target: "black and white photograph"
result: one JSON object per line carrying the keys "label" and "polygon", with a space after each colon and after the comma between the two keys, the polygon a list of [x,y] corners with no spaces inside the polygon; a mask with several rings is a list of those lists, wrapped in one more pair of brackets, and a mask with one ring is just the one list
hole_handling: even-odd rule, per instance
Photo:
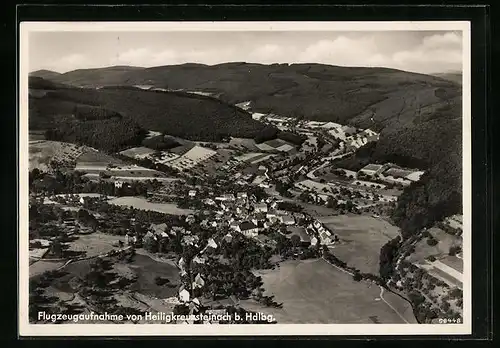
{"label": "black and white photograph", "polygon": [[471,205],[470,22],[22,22],[20,36],[20,140],[19,321],[20,331],[30,335],[175,335],[210,335],[467,334],[471,332]]}

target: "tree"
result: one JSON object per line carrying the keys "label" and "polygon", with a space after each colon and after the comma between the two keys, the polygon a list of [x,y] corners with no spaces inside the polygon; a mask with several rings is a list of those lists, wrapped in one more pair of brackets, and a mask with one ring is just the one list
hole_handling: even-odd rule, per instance
{"label": "tree", "polygon": [[301,238],[297,235],[292,235],[290,239],[293,246],[295,247],[299,247],[301,244]]}
{"label": "tree", "polygon": [[358,282],[362,280],[362,277],[359,271],[355,271],[357,272],[354,272],[353,276],[353,280]]}
{"label": "tree", "polygon": [[431,237],[430,237],[428,238],[427,239],[427,244],[430,246],[434,246],[438,244],[438,242],[435,238]]}

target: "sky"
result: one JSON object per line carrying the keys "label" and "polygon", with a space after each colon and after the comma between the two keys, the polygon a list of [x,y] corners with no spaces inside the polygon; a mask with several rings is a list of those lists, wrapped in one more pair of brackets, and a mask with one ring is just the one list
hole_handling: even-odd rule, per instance
{"label": "sky", "polygon": [[109,32],[63,32],[29,32],[29,71],[45,69],[62,73],[78,69],[123,65],[147,67],[188,63],[200,63],[210,65],[228,62],[244,62],[268,64],[277,63],[317,63],[344,66],[386,67],[421,73],[438,73],[462,71],[462,35],[460,31],[422,31],[340,32],[336,31],[308,32],[293,31],[217,32]]}

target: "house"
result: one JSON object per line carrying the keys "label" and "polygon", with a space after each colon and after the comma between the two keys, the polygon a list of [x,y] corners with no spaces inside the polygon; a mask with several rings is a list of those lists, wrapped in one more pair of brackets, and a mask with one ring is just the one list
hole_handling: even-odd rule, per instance
{"label": "house", "polygon": [[268,209],[267,204],[265,203],[259,203],[254,206],[254,211],[257,212],[262,212],[267,213]]}
{"label": "house", "polygon": [[266,215],[266,219],[267,218],[269,219],[274,218],[278,216],[276,211],[272,210],[269,210]]}
{"label": "house", "polygon": [[223,195],[216,197],[215,200],[224,201],[234,201],[235,199],[234,195],[232,194],[223,194]]}
{"label": "house", "polygon": [[188,194],[190,198],[191,197],[195,197],[197,193],[196,190],[189,190]]}
{"label": "house", "polygon": [[124,183],[123,181],[118,181],[118,180],[114,182],[115,188],[120,188],[122,187]]}
{"label": "house", "polygon": [[184,288],[182,286],[179,292],[179,300],[184,303],[189,302],[190,298],[190,293]]}
{"label": "house", "polygon": [[207,198],[203,200],[203,204],[204,203],[208,205],[216,205],[216,202],[210,198]]}
{"label": "house", "polygon": [[209,238],[207,244],[206,248],[210,248],[217,249],[218,245],[217,244],[213,238]]}
{"label": "house", "polygon": [[310,241],[311,246],[316,246],[318,243],[318,239],[316,237],[312,237]]}
{"label": "house", "polygon": [[204,257],[195,256],[192,261],[194,262],[192,263],[201,264],[205,264],[206,260]]}
{"label": "house", "polygon": [[383,165],[377,164],[369,164],[364,167],[360,169],[358,173],[360,173],[364,174],[368,176],[373,176],[379,173],[383,169]]}
{"label": "house", "polygon": [[249,221],[244,221],[246,222],[242,222],[238,227],[239,231],[244,235],[248,237],[253,237],[258,235],[258,228],[254,223]]}
{"label": "house", "polygon": [[293,225],[295,224],[295,220],[293,216],[287,215],[281,215],[279,218],[281,222],[285,224],[286,225]]}
{"label": "house", "polygon": [[240,199],[244,199],[248,198],[247,192],[238,192],[237,194],[237,198]]}
{"label": "house", "polygon": [[201,288],[205,285],[205,281],[204,280],[201,276],[200,273],[198,273],[195,278],[194,282],[192,284],[193,289],[200,288]]}

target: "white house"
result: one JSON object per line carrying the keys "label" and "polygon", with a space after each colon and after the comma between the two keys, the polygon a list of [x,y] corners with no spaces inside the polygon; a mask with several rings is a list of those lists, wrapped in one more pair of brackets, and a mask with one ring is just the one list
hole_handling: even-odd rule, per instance
{"label": "white house", "polygon": [[193,263],[201,264],[205,264],[206,260],[204,257],[195,256],[192,261],[193,261]]}
{"label": "white house", "polygon": [[248,221],[244,221],[246,222],[242,222],[238,227],[239,231],[244,235],[247,237],[253,237],[258,235],[258,226],[252,222]]}
{"label": "white house", "polygon": [[235,199],[234,195],[232,194],[224,194],[222,195],[217,197],[214,199],[221,201],[234,201]]}
{"label": "white house", "polygon": [[185,289],[183,289],[179,291],[179,300],[182,302],[189,302],[190,298],[190,292]]}
{"label": "white house", "polygon": [[192,286],[195,290],[197,288],[201,288],[205,285],[205,281],[204,280],[199,273],[198,273],[195,278],[194,283],[193,281]]}
{"label": "white house", "polygon": [[318,239],[316,237],[312,237],[310,242],[311,244],[311,246],[316,246],[318,242]]}
{"label": "white house", "polygon": [[279,218],[281,222],[285,224],[286,225],[293,225],[295,224],[295,220],[293,216],[287,215],[281,215]]}
{"label": "white house", "polygon": [[196,190],[189,190],[188,194],[190,198],[191,197],[195,197],[197,193]]}

